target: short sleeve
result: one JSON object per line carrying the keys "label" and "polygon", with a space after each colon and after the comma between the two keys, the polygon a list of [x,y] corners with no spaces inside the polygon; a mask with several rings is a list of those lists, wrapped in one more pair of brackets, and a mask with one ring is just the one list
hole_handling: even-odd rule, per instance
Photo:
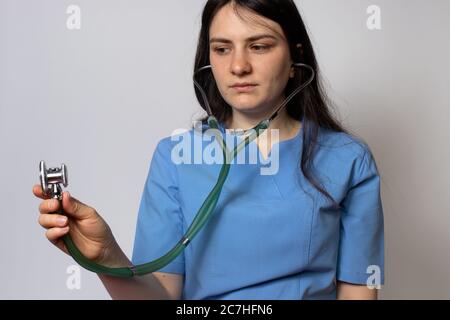
{"label": "short sleeve", "polygon": [[[178,182],[176,168],[175,164],[171,160],[171,142],[167,137],[158,143],[153,155],[142,195],[138,214],[132,260],[133,265],[137,265],[149,262],[161,257],[176,245],[183,235],[182,214],[178,194]],[[184,254],[182,251],[177,258],[158,271],[173,273],[184,274]]]}
{"label": "short sleeve", "polygon": [[353,168],[348,191],[341,203],[340,236],[337,271],[337,280],[357,284],[384,285],[384,226],[383,211],[380,193],[380,178],[377,167],[370,150],[366,147],[365,152],[356,159]]}

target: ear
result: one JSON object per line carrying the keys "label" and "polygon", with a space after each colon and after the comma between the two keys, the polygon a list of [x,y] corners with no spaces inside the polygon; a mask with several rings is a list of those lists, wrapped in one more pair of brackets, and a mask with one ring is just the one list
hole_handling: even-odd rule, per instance
{"label": "ear", "polygon": [[295,76],[295,68],[293,67],[291,67],[290,72],[290,78],[294,78]]}
{"label": "ear", "polygon": [[296,46],[302,56],[303,55],[303,51],[304,53],[302,46],[301,42],[300,44],[299,42]]}
{"label": "ear", "polygon": [[289,73],[289,78],[294,78],[295,76],[295,67],[291,67],[291,69]]}

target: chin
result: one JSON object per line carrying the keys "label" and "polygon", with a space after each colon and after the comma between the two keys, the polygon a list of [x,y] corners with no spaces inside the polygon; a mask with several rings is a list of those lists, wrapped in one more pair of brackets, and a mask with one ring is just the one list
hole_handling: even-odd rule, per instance
{"label": "chin", "polygon": [[242,99],[234,99],[228,103],[232,106],[232,108],[237,110],[240,111],[249,111],[256,110],[260,109],[260,103],[256,102],[255,100],[251,98],[250,99],[244,98],[240,98]]}
{"label": "chin", "polygon": [[265,107],[262,104],[253,102],[253,103],[247,102],[249,103],[240,102],[236,102],[232,104],[229,105],[231,106],[233,110],[244,113],[251,114],[259,114],[264,113],[264,115],[267,111],[267,107]]}

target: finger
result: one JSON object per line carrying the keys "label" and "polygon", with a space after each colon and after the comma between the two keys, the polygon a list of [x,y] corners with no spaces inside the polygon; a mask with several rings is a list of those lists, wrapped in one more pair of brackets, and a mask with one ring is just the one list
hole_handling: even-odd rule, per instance
{"label": "finger", "polygon": [[59,239],[67,233],[69,232],[69,226],[62,228],[57,227],[51,228],[46,231],[46,236],[50,242],[51,241],[54,244],[56,244]]}
{"label": "finger", "polygon": [[47,229],[55,227],[59,227],[61,228],[67,226],[68,220],[68,218],[62,215],[54,214],[41,214],[39,217],[38,221],[41,226]]}
{"label": "finger", "polygon": [[60,205],[59,200],[55,199],[49,199],[41,202],[39,206],[39,210],[41,214],[55,213],[60,210]]}
{"label": "finger", "polygon": [[42,199],[50,199],[50,197],[49,195],[45,195],[43,192],[41,185],[37,184],[35,185],[34,185],[32,189],[33,193],[36,197],[38,197]]}
{"label": "finger", "polygon": [[67,192],[63,192],[63,199],[62,199],[64,211],[65,213],[78,219],[83,219],[87,218],[92,217],[93,214],[95,214],[95,210],[70,195],[70,193],[66,191]]}

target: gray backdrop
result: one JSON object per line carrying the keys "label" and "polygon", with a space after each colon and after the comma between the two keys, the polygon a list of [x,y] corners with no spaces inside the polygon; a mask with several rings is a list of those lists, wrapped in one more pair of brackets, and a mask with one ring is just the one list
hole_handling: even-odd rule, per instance
{"label": "gray backdrop", "polygon": [[[150,160],[157,142],[177,128],[190,126],[192,120],[203,114],[194,97],[191,75],[204,0],[144,1],[79,0],[39,1],[0,0],[0,130],[1,162],[0,185],[1,205],[0,260],[0,299],[110,299],[96,275],[82,269],[79,289],[70,289],[66,283],[69,277],[66,269],[75,263],[49,243],[37,221],[39,200],[32,195],[31,188],[38,180],[38,162],[44,159],[50,167],[66,163],[69,170],[69,189],[72,195],[93,206],[106,218],[125,253],[131,255],[138,207]],[[450,261],[448,250],[450,242],[449,145],[449,58],[450,2],[446,0],[372,0],[305,0],[296,1],[307,24],[330,95],[339,107],[340,117],[345,124],[368,142],[375,156],[382,178],[382,195],[385,214],[386,248],[386,282],[380,298],[450,298]],[[381,7],[381,30],[369,30],[365,24],[369,16],[365,11],[370,4]],[[65,12],[71,4],[81,8],[81,29],[70,30],[66,24],[70,14]]]}

